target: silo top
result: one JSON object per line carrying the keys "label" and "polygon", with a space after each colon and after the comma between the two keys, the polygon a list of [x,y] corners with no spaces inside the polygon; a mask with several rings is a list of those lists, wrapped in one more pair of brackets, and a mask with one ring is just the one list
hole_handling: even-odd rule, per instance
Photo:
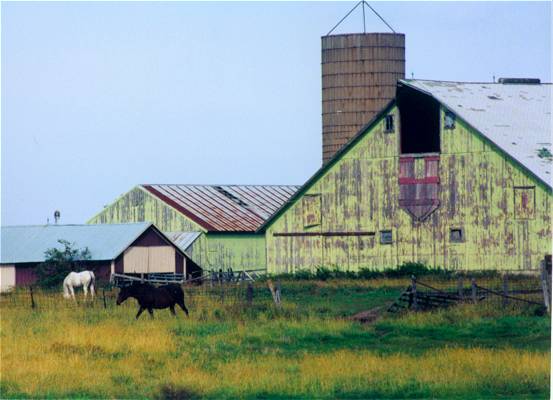
{"label": "silo top", "polygon": [[352,33],[348,34],[342,34],[322,36],[322,51],[326,50],[340,48],[363,47],[405,47],[405,34],[399,33]]}

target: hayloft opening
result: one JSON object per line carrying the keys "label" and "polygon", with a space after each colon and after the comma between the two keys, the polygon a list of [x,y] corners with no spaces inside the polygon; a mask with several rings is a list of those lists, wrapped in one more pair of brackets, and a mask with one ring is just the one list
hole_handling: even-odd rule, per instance
{"label": "hayloft opening", "polygon": [[400,145],[402,154],[425,153],[435,153],[440,152],[440,110],[439,103],[430,96],[406,86],[399,86],[397,93],[397,100],[400,113]]}

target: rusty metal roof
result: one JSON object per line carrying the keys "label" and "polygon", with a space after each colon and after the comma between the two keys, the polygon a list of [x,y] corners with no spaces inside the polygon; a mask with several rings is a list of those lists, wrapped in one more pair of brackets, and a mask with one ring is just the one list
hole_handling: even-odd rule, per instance
{"label": "rusty metal roof", "polygon": [[402,80],[401,83],[430,95],[452,111],[527,169],[550,187],[552,186],[551,170],[552,166],[551,119],[551,84],[468,83],[421,80]]}
{"label": "rusty metal roof", "polygon": [[168,204],[204,228],[209,231],[234,232],[254,232],[278,209],[295,193],[299,186],[285,185],[192,185],[170,184],[146,184],[140,186],[151,194]]}

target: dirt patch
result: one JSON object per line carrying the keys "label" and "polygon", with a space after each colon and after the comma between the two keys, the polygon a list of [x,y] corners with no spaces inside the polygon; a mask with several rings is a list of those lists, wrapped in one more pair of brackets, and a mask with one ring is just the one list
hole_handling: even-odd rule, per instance
{"label": "dirt patch", "polygon": [[381,307],[377,307],[372,309],[360,312],[350,317],[351,320],[364,324],[371,324],[375,322],[382,314],[382,309]]}

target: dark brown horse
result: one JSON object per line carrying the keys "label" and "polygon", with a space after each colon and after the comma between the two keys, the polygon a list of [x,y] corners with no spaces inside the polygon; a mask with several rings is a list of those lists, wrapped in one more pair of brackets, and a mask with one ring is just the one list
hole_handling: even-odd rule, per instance
{"label": "dark brown horse", "polygon": [[140,307],[136,316],[137,320],[144,310],[148,310],[149,314],[153,319],[153,309],[159,309],[170,308],[171,313],[175,316],[175,304],[178,304],[188,317],[189,314],[184,302],[184,293],[181,287],[176,284],[170,284],[157,287],[147,283],[134,283],[130,286],[121,288],[117,298],[117,305],[119,305],[131,296],[138,301]]}

